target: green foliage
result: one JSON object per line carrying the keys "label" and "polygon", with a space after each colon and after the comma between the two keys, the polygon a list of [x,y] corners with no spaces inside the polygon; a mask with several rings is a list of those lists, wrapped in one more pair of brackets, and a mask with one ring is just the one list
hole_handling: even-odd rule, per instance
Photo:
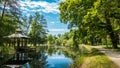
{"label": "green foliage", "polygon": [[23,15],[22,20],[23,24],[22,22],[21,27],[25,32],[24,32],[27,36],[29,33],[30,27],[33,21],[33,16],[31,14],[30,16],[26,17],[28,16],[24,16]]}
{"label": "green foliage", "polygon": [[33,59],[30,63],[31,68],[46,68],[47,66],[47,60],[46,62],[47,56],[46,57],[45,52],[41,51],[40,51],[36,54],[34,54],[34,58]]}
{"label": "green foliage", "polygon": [[51,34],[47,36],[47,43],[50,45],[55,43],[55,37]]}
{"label": "green foliage", "polygon": [[[33,18],[30,31],[29,36],[31,37],[30,41],[35,44],[33,45],[36,45],[38,43],[44,42],[43,43],[45,42],[46,34],[46,28],[45,30],[46,26],[46,22],[47,23],[45,19],[43,18],[45,17],[37,12],[36,13],[36,14]],[[31,20],[31,19],[30,18],[30,20]]]}
{"label": "green foliage", "polygon": [[74,40],[70,39],[65,42],[65,46],[73,46],[73,41]]}
{"label": "green foliage", "polygon": [[76,43],[75,38],[75,36],[77,40],[78,36],[82,41],[82,43],[88,44],[89,41],[91,43],[89,44],[95,45],[101,42],[101,39],[105,39],[106,36],[109,35],[113,46],[115,48],[117,48],[118,39],[118,35],[120,28],[120,23],[119,25],[120,18],[120,14],[119,16],[120,12],[119,11],[120,7],[119,9],[120,4],[118,4],[119,2],[119,0],[115,0],[111,1],[107,0],[108,1],[104,0],[66,0],[66,1],[61,3],[60,6],[60,18],[61,22],[67,23],[69,24],[68,27],[69,28],[77,27],[77,31],[75,32],[74,33],[73,41]]}
{"label": "green foliage", "polygon": [[15,51],[13,47],[0,46],[0,55],[13,54],[15,53]]}
{"label": "green foliage", "polygon": [[[13,55],[15,52],[14,48],[12,47],[0,46],[0,63],[0,67],[3,68],[1,67],[2,65],[1,64],[3,64],[13,57]],[[5,57],[1,58],[3,55]],[[8,57],[8,55],[9,55],[9,56]]]}
{"label": "green foliage", "polygon": [[55,42],[56,45],[61,45],[61,40],[60,39],[56,39]]}
{"label": "green foliage", "polygon": [[0,40],[0,44],[2,44],[4,41],[3,36],[5,36],[14,32],[15,29],[18,25],[19,24],[22,22],[18,19],[20,19],[20,12],[18,7],[19,7],[18,1],[17,0],[13,1],[15,0],[2,0],[0,3],[1,7],[0,5],[0,38],[1,36]]}
{"label": "green foliage", "polygon": [[73,44],[72,36],[73,38],[72,33],[73,32],[68,32],[66,33],[60,36],[62,37],[59,38],[61,45],[66,46],[74,45]]}

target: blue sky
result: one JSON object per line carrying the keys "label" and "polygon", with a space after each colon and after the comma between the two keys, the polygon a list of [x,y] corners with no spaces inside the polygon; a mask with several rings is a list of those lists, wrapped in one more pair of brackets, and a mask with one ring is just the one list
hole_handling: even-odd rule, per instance
{"label": "blue sky", "polygon": [[47,27],[49,31],[49,34],[54,34],[54,35],[58,34],[62,34],[69,31],[67,28],[67,24],[60,23],[59,16],[59,8],[58,10],[60,2],[64,1],[66,0],[21,0],[20,3],[21,7],[20,8],[25,15],[28,16],[31,14],[32,14],[37,11],[38,12],[39,12],[44,15],[44,16],[47,21],[47,26],[49,27]]}

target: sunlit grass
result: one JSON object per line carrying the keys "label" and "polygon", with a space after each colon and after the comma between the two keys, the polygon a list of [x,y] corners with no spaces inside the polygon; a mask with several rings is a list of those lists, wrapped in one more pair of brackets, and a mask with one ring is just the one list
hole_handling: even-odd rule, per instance
{"label": "sunlit grass", "polygon": [[86,51],[88,52],[79,57],[75,59],[74,66],[73,68],[119,68],[115,63],[110,60],[107,56],[96,49],[94,48],[89,47],[91,46],[83,46],[86,53]]}
{"label": "sunlit grass", "polygon": [[115,64],[109,59],[104,55],[100,56],[102,55],[95,55],[97,56],[86,57],[86,58],[80,67],[81,68],[117,68],[119,67]]}
{"label": "sunlit grass", "polygon": [[[111,49],[113,49],[112,45],[100,45],[104,48]],[[120,49],[120,43],[118,46],[118,49]]]}

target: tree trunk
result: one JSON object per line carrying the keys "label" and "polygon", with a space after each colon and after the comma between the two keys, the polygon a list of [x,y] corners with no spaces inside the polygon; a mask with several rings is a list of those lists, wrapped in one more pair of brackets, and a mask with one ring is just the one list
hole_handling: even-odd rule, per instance
{"label": "tree trunk", "polygon": [[33,45],[36,46],[36,40],[38,39],[34,38],[34,42]]}
{"label": "tree trunk", "polygon": [[105,44],[108,49],[108,44],[107,40],[108,42],[107,38],[107,36],[105,39],[106,43],[107,44]]}
{"label": "tree trunk", "polygon": [[116,37],[118,36],[115,36],[115,35],[114,31],[110,22],[110,19],[106,18],[106,24],[107,24],[106,28],[109,34],[111,39],[113,49],[114,48],[118,48],[117,44],[118,42],[116,41],[118,41]]}
{"label": "tree trunk", "polygon": [[75,30],[73,38],[73,46],[74,44],[75,48],[79,48],[78,40],[79,41]]}
{"label": "tree trunk", "polygon": [[117,38],[115,36],[114,32],[112,32],[111,31],[110,36],[112,42],[113,48],[118,48],[117,43]]}
{"label": "tree trunk", "polygon": [[7,2],[5,0],[4,6],[2,11],[1,22],[2,23],[4,15],[6,4]]}

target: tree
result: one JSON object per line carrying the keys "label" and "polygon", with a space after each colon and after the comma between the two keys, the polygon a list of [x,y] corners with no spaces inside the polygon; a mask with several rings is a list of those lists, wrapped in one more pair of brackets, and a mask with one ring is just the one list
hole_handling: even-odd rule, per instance
{"label": "tree", "polygon": [[104,34],[108,34],[110,36],[112,44],[114,48],[117,48],[118,39],[118,35],[117,35],[120,29],[120,27],[118,23],[119,23],[120,18],[118,17],[120,17],[119,13],[120,15],[119,9],[120,5],[119,4],[119,0],[112,0],[114,1],[106,0],[66,0],[66,1],[61,3],[60,6],[60,17],[61,21],[65,23],[69,23],[69,27],[71,28],[74,27],[78,27],[79,32],[79,36],[82,37],[84,36],[85,39],[85,37],[89,38],[90,36],[95,38],[93,39],[96,40],[96,38],[101,38],[100,35],[102,35],[103,37],[102,31]]}
{"label": "tree", "polygon": [[55,39],[53,35],[51,34],[47,36],[47,43],[50,44],[50,45],[55,43]]}
{"label": "tree", "polygon": [[1,0],[0,3],[0,35],[1,39],[0,37],[0,43],[2,43],[4,41],[3,36],[5,36],[14,32],[15,28],[17,28],[19,23],[21,23],[19,19],[21,18],[19,18],[20,16],[20,12],[18,7],[19,5],[17,0]]}
{"label": "tree", "polygon": [[47,23],[43,16],[44,15],[41,15],[37,12],[36,11],[34,18],[33,16],[33,20],[31,26],[30,33],[29,34],[31,38],[31,42],[36,46],[36,44],[40,42],[40,40],[45,40],[46,36],[46,30],[47,32],[46,27],[46,23]]}
{"label": "tree", "polygon": [[12,14],[10,15],[14,16],[18,18],[19,17],[15,14],[19,14],[20,11],[19,11],[18,7],[20,6],[17,0],[2,0],[0,3],[1,7],[0,5],[1,12],[0,10],[1,16],[0,14],[1,19],[0,17],[0,21],[2,24],[4,17],[4,15],[7,13]]}
{"label": "tree", "polygon": [[30,16],[26,17],[28,16],[24,16],[22,17],[22,21],[23,23],[21,25],[22,29],[24,30],[26,35],[30,34],[29,33],[30,27],[32,23],[33,19],[33,16],[31,14]]}
{"label": "tree", "polygon": [[37,53],[35,53],[31,55],[32,57],[31,56],[32,60],[30,63],[30,67],[33,68],[46,68],[48,66],[47,62],[48,64],[47,59],[47,58],[46,54],[43,49],[40,49],[42,50]]}
{"label": "tree", "polygon": [[[94,2],[94,7],[90,9],[89,13],[87,13],[86,17],[85,15],[85,20],[86,18],[91,20],[88,21],[92,21],[90,22],[96,26],[96,28],[100,28],[100,31],[102,29],[103,30],[104,29],[108,34],[110,36],[113,47],[113,48],[117,48],[118,40],[118,34],[120,27],[118,23],[119,21],[119,19],[118,19],[120,16],[119,16],[115,14],[120,14],[120,12],[117,10],[119,10],[119,6],[120,6],[118,3],[120,1],[116,0],[112,1],[106,0],[108,1],[100,0],[96,0],[98,1]],[[98,23],[93,23],[96,22]]]}

